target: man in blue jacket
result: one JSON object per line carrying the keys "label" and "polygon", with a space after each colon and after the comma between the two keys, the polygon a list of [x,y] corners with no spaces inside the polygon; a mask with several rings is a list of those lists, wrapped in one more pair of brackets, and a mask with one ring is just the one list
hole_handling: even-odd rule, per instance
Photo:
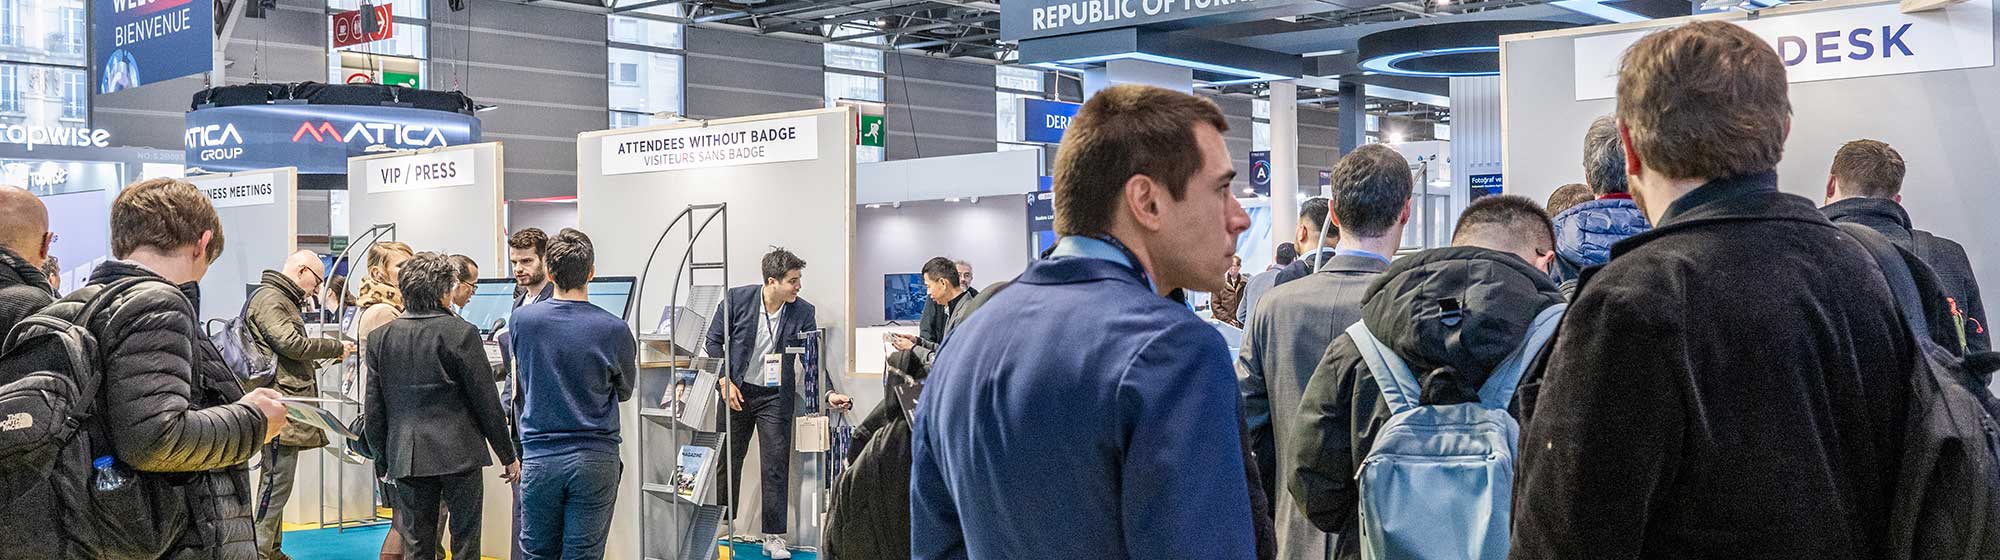
{"label": "man in blue jacket", "polygon": [[1604,264],[1610,260],[1612,245],[1627,238],[1649,230],[1651,225],[1628,191],[1626,163],[1616,120],[1608,115],[1595,120],[1586,133],[1584,163],[1588,185],[1596,199],[1581,203],[1553,215],[1556,232],[1556,251],[1558,256],[1553,276],[1567,295],[1573,295],[1575,283],[1582,269]]}
{"label": "man in blue jacket", "polygon": [[1164,297],[1174,290],[1218,290],[1240,234],[1250,221],[1229,191],[1234,172],[1221,133],[1228,125],[1211,101],[1148,86],[1122,85],[1103,90],[1089,100],[1071,123],[1055,167],[1055,230],[1062,236],[1048,259],[1037,261],[960,325],[941,350],[917,412],[913,434],[912,557],[920,560],[1048,558],[1248,559],[1257,553],[1234,373],[1222,337],[1184,306]]}

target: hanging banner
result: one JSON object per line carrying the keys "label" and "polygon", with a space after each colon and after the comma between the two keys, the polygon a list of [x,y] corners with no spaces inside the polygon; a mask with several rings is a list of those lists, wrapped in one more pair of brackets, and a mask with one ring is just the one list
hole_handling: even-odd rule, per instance
{"label": "hanging banner", "polygon": [[461,145],[478,142],[481,125],[476,117],[453,112],[400,107],[308,104],[221,106],[186,113],[185,154],[187,165],[210,173],[296,166],[301,174],[346,174],[349,157],[388,152]]}
{"label": "hanging banner", "polygon": [[278,180],[276,174],[261,173],[245,175],[206,177],[191,177],[187,179],[204,193],[216,208],[227,208],[271,204],[276,202],[275,189]]}
{"label": "hanging banner", "polygon": [[1049,144],[1058,144],[1082,104],[1029,98],[1021,98],[1019,113],[1022,127],[1021,137],[1022,141]]}
{"label": "hanging banner", "polygon": [[[1942,9],[1916,13],[1903,13],[1897,4],[1889,3],[1731,21],[1770,42],[1787,68],[1788,81],[1793,83],[1994,66],[1993,0],[1972,0]],[[1574,39],[1575,99],[1580,101],[1615,97],[1619,63],[1627,48],[1649,34],[1668,27]]]}
{"label": "hanging banner", "polygon": [[1271,190],[1271,167],[1269,151],[1260,150],[1249,152],[1249,184],[1253,194],[1257,196],[1270,196]]}
{"label": "hanging banner", "polygon": [[97,85],[96,93],[106,94],[210,71],[214,63],[212,56],[215,25],[214,3],[206,0],[92,0],[93,46],[92,79]]}
{"label": "hanging banner", "polygon": [[741,123],[647,131],[601,137],[601,175],[611,175],[795,161],[818,158],[817,120],[811,116]]}
{"label": "hanging banner", "polygon": [[374,193],[429,189],[473,185],[476,181],[476,169],[473,152],[469,150],[453,150],[368,160],[366,164],[366,182],[368,192]]}
{"label": "hanging banner", "polygon": [[337,48],[367,43],[392,38],[394,30],[392,4],[385,4],[372,8],[376,15],[376,29],[363,29],[361,11],[357,10],[334,13],[331,24],[333,45]]}

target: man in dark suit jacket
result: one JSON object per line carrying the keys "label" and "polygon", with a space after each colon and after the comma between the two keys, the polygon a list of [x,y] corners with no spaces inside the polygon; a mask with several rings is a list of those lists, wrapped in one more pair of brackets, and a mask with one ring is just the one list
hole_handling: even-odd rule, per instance
{"label": "man in dark suit jacket", "polygon": [[1909,214],[1900,204],[1900,194],[1907,164],[1898,152],[1886,144],[1875,140],[1857,140],[1845,144],[1836,154],[1828,180],[1826,202],[1821,210],[1835,223],[1856,223],[1877,231],[1894,243],[1911,250],[1936,272],[1945,291],[1954,301],[1955,312],[1964,323],[1962,340],[1951,341],[1973,352],[1988,351],[1991,346],[1979,287],[1964,249],[1959,243],[1915,228]]}
{"label": "man in dark suit jacket", "polygon": [[[804,333],[818,329],[815,307],[800,297],[802,270],[807,264],[791,252],[777,248],[762,259],[763,284],[731,288],[706,332],[705,354],[725,358],[725,373],[719,380],[727,410],[732,475],[722,477],[725,500],[732,503],[753,428],[759,437],[762,472],[762,524],[765,554],[772,559],[790,558],[783,536],[787,531],[788,488],[792,421],[797,409],[793,396],[800,372],[793,371],[794,360],[787,358],[786,347],[796,345]],[[830,379],[825,398],[835,408],[851,407],[851,398],[830,390]]]}

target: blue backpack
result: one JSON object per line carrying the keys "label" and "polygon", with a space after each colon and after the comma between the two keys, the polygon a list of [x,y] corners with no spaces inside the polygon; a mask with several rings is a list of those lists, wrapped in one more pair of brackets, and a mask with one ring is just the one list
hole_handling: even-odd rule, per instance
{"label": "blue backpack", "polygon": [[1544,309],[1534,320],[1524,342],[1490,374],[1475,403],[1421,405],[1421,385],[1402,358],[1391,351],[1361,321],[1346,329],[1393,412],[1356,474],[1360,500],[1359,524],[1362,558],[1374,560],[1504,560],[1509,553],[1512,492],[1520,426],[1507,410],[1524,372],[1553,335],[1567,306],[1561,303]]}

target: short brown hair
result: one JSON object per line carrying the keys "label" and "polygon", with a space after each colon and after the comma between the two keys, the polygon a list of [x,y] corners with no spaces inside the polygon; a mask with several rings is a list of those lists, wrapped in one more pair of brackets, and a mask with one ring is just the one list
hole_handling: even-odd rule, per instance
{"label": "short brown hair", "polygon": [[571,290],[586,287],[594,266],[594,244],[586,233],[571,228],[564,228],[558,234],[557,238],[550,243],[547,266],[551,278],[560,290]]}
{"label": "short brown hair", "polygon": [[212,264],[224,250],[224,233],[217,213],[210,201],[198,188],[180,179],[157,178],[138,182],[127,187],[117,196],[111,209],[111,240],[113,256],[122,260],[143,246],[163,251],[179,250],[199,242],[204,231],[214,233],[205,255]]}
{"label": "short brown hair", "polygon": [[1368,144],[1360,147],[1343,157],[1331,172],[1334,195],[1332,211],[1343,233],[1363,237],[1374,237],[1383,235],[1396,225],[1409,201],[1414,188],[1412,175],[1407,161],[1398,151],[1381,144]]}
{"label": "short brown hair", "polygon": [[1839,149],[1832,164],[1832,175],[1838,180],[1840,194],[1873,198],[1893,198],[1899,194],[1906,171],[1906,162],[1898,152],[1885,143],[1875,140],[1864,139],[1848,142]]}
{"label": "short brown hair", "polygon": [[1229,126],[1214,102],[1188,94],[1142,85],[1121,85],[1102,90],[1088,100],[1072,120],[1059,150],[1054,177],[1054,230],[1061,235],[1097,235],[1107,233],[1126,182],[1135,175],[1145,175],[1165,185],[1176,200],[1185,196],[1188,181],[1203,165],[1203,157],[1197,144],[1195,128],[1204,122],[1220,133]]}
{"label": "short brown hair", "polygon": [[1698,21],[1644,37],[1625,52],[1619,75],[1616,116],[1629,129],[1631,144],[1645,166],[1674,179],[1711,179],[1768,171],[1780,162],[1791,114],[1785,66],[1766,41],[1735,24],[1713,21]]}
{"label": "short brown hair", "polygon": [[1572,183],[1560,187],[1550,195],[1545,206],[1547,213],[1552,216],[1559,215],[1565,211],[1577,205],[1594,200],[1596,198],[1591,187],[1580,183]]}
{"label": "short brown hair", "polygon": [[516,232],[509,237],[508,244],[510,248],[520,250],[532,249],[536,256],[546,256],[549,240],[548,236],[538,228],[531,227]]}

